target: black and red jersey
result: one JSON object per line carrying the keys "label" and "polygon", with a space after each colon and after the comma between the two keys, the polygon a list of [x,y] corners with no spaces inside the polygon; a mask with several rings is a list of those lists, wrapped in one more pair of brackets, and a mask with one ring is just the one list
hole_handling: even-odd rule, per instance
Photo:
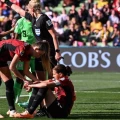
{"label": "black and red jersey", "polygon": [[65,77],[58,79],[60,80],[55,80],[53,79],[55,84],[59,86],[57,88],[56,86],[54,90],[56,94],[59,101],[66,111],[66,112],[70,113],[71,110],[74,102],[76,99],[76,97],[73,84],[71,80],[66,76]]}
{"label": "black and red jersey", "polygon": [[7,39],[9,40],[4,40],[0,41],[0,62],[2,62],[11,61],[15,54],[17,54],[19,57],[21,61],[26,61],[30,60],[31,56],[30,54],[30,50],[31,46],[28,44],[22,41],[13,39]]}

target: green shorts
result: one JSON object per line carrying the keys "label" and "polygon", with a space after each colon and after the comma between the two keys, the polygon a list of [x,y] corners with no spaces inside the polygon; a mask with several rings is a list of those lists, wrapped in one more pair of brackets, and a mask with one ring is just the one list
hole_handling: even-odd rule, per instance
{"label": "green shorts", "polygon": [[[31,58],[30,63],[30,71],[33,72],[35,71],[35,58]],[[16,65],[17,70],[23,70],[23,64],[25,63],[20,61],[17,63],[17,67]]]}

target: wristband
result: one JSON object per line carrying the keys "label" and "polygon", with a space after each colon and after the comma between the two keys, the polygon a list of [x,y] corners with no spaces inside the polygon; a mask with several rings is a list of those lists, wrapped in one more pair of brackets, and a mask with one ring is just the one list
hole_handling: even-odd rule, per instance
{"label": "wristband", "polygon": [[61,51],[58,49],[56,49],[55,52],[59,53]]}
{"label": "wristband", "polygon": [[10,7],[11,7],[13,3],[8,0],[5,0],[5,3]]}

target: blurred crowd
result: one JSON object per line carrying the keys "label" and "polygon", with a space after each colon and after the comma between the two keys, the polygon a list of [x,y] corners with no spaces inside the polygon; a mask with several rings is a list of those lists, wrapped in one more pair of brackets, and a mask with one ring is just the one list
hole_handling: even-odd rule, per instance
{"label": "blurred crowd", "polygon": [[[57,34],[60,45],[61,46],[80,46],[78,47],[85,46],[113,46],[120,46],[120,0],[112,0],[114,1],[108,0],[89,0],[85,1],[83,0],[82,4],[79,0],[63,0],[62,3],[62,10],[60,11],[54,10],[55,6],[56,8],[61,1],[62,0],[40,0],[42,8],[45,14],[47,14],[53,23],[55,29]],[[20,16],[10,9],[4,4],[0,2],[0,32],[9,30],[10,29],[14,26],[16,21],[20,18]],[[19,5],[24,9],[26,9],[26,4],[28,3],[24,0],[11,0],[14,2]],[[8,39],[15,36],[14,35],[14,34],[11,34],[5,37]]]}

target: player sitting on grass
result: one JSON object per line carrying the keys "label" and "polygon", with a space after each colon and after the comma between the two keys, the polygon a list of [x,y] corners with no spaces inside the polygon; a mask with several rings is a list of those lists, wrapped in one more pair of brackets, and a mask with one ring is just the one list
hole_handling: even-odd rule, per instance
{"label": "player sitting on grass", "polygon": [[[45,110],[48,117],[55,118],[65,118],[69,115],[72,108],[75,100],[76,98],[75,94],[74,87],[71,80],[70,80],[68,76],[72,73],[71,68],[67,66],[67,67],[61,64],[57,65],[53,68],[53,79],[52,79],[31,84],[25,84],[25,86],[27,90],[31,88],[33,88],[33,93],[29,101],[28,107],[26,111],[22,113],[17,113],[15,117],[20,118],[34,118],[35,111],[41,101],[45,98],[45,100],[46,106],[44,106],[44,110]],[[51,90],[51,88],[54,88],[54,94]],[[36,89],[38,89],[38,92],[36,92]]]}

